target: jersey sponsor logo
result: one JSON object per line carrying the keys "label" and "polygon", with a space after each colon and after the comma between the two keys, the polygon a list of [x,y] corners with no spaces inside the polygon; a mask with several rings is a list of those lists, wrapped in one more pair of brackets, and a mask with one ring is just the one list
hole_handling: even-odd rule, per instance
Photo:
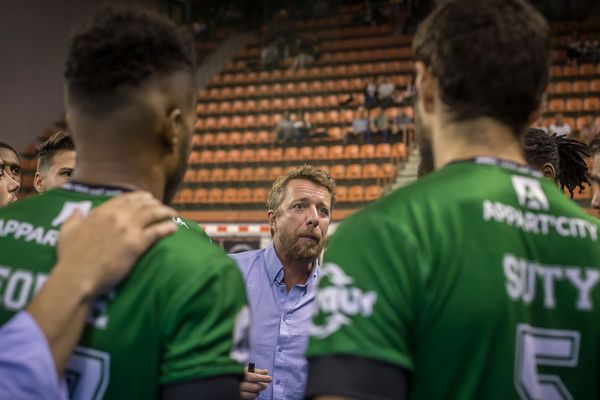
{"label": "jersey sponsor logo", "polygon": [[40,245],[55,247],[58,237],[58,231],[53,229],[47,229],[40,226],[36,227],[29,223],[24,221],[12,220],[4,220],[0,219],[0,237],[12,238],[18,240],[23,240],[27,242],[34,242]]}
{"label": "jersey sponsor logo", "polygon": [[233,335],[233,346],[230,352],[230,357],[237,362],[241,364],[246,364],[249,358],[250,350],[249,340],[250,334],[250,309],[246,304],[239,312],[236,318]]}
{"label": "jersey sponsor logo", "polygon": [[[506,289],[509,296],[513,301],[521,301],[525,304],[530,304],[539,296],[543,296],[544,308],[553,310],[556,306],[555,284],[562,281],[567,282],[574,288],[577,294],[574,306],[577,311],[592,311],[594,306],[591,295],[600,280],[600,271],[595,268],[585,268],[573,266],[545,265],[509,254],[505,254],[503,258],[503,268],[506,280]],[[541,288],[541,293],[536,293],[536,288]]]}
{"label": "jersey sponsor logo", "polygon": [[520,206],[535,210],[549,210],[549,204],[546,196],[541,186],[541,182],[537,179],[521,176],[512,175],[511,177],[512,183],[517,195],[518,201]]}
{"label": "jersey sponsor logo", "polygon": [[325,286],[320,288],[317,295],[317,312],[324,315],[323,324],[317,325],[314,318],[310,327],[310,335],[319,338],[324,338],[336,332],[344,325],[350,325],[352,322],[351,318],[359,315],[366,318],[371,316],[373,312],[373,308],[377,301],[377,293],[373,291],[366,292],[359,288],[351,286],[355,280],[346,274],[341,267],[334,263],[326,263],[323,268],[321,275],[322,280],[329,280],[332,286]]}
{"label": "jersey sponsor logo", "polygon": [[12,311],[19,311],[25,307],[29,301],[41,288],[47,279],[47,275],[42,273],[35,273],[23,269],[6,266],[0,266],[0,304],[4,309]]}
{"label": "jersey sponsor logo", "polygon": [[84,217],[88,215],[92,207],[92,201],[72,202],[68,201],[64,203],[62,208],[58,215],[52,222],[52,226],[55,227],[62,225],[77,209]]}
{"label": "jersey sponsor logo", "polygon": [[552,231],[563,237],[572,237],[584,239],[589,238],[594,241],[598,241],[598,226],[586,220],[574,217],[558,216],[543,213],[525,212],[509,205],[489,200],[483,200],[483,217],[484,221],[493,221],[506,224],[529,233],[545,235]]}

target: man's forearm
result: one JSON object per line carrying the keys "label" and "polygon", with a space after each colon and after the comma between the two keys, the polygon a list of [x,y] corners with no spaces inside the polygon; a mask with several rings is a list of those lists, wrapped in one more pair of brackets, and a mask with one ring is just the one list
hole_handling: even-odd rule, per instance
{"label": "man's forearm", "polygon": [[73,349],[79,340],[92,299],[93,289],[84,282],[77,282],[72,276],[68,276],[68,272],[63,273],[61,266],[57,265],[39,293],[34,298],[27,308],[28,312],[36,322],[46,337],[50,347],[59,377],[63,374],[65,366]]}

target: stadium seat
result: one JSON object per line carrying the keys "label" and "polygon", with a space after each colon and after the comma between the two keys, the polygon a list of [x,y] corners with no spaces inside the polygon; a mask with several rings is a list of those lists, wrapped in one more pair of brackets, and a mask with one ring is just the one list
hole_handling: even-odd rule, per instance
{"label": "stadium seat", "polygon": [[391,158],[392,156],[391,145],[388,143],[381,143],[376,146],[376,157],[379,158]]}
{"label": "stadium seat", "polygon": [[364,201],[364,187],[361,185],[351,185],[349,189],[347,201],[350,202],[360,202]]}
{"label": "stadium seat", "polygon": [[341,164],[336,164],[331,166],[330,173],[333,178],[337,180],[344,179],[345,179],[346,175],[346,169],[345,165]]}
{"label": "stadium seat", "polygon": [[253,181],[254,177],[254,173],[255,171],[253,168],[249,167],[244,167],[240,169],[239,180],[242,182],[249,182]]}
{"label": "stadium seat", "polygon": [[266,202],[267,197],[268,193],[267,189],[266,189],[262,187],[258,187],[260,188],[255,188],[252,192],[252,202],[255,203],[262,203]]}
{"label": "stadium seat", "polygon": [[596,73],[596,67],[592,64],[583,64],[579,66],[578,73],[581,76],[586,76],[595,75]]}
{"label": "stadium seat", "polygon": [[273,181],[283,175],[283,171],[282,167],[278,166],[277,166],[270,168],[268,172],[269,176],[269,180]]}
{"label": "stadium seat", "polygon": [[336,185],[336,199],[338,203],[343,203],[347,201],[348,195],[348,187],[346,186]]}
{"label": "stadium seat", "polygon": [[227,161],[231,163],[238,163],[243,162],[242,157],[242,151],[234,148],[234,149],[229,150],[227,157]]}
{"label": "stadium seat", "polygon": [[193,189],[187,188],[185,188],[180,190],[178,195],[178,199],[180,203],[188,204],[193,202]]}
{"label": "stadium seat", "polygon": [[252,201],[252,189],[247,187],[243,187],[238,190],[237,195],[237,203],[251,203]]}
{"label": "stadium seat", "polygon": [[565,109],[565,104],[564,100],[560,99],[553,99],[548,102],[548,110],[551,112],[563,112]]}
{"label": "stadium seat", "polygon": [[588,81],[582,80],[578,80],[574,82],[573,83],[573,92],[576,93],[585,93],[589,92],[590,88],[590,84]]}
{"label": "stadium seat", "polygon": [[218,150],[216,150],[215,149],[213,162],[216,163],[224,163],[228,161],[228,152],[224,150],[220,149]]}
{"label": "stadium seat", "polygon": [[407,152],[406,145],[403,143],[395,143],[392,147],[392,155],[393,157],[398,159],[399,160],[405,160],[407,156]]}
{"label": "stadium seat", "polygon": [[600,93],[600,79],[595,79],[590,82],[590,91],[596,93]]}
{"label": "stadium seat", "polygon": [[210,176],[211,170],[207,169],[200,169],[197,171],[196,180],[197,182],[202,183],[209,182],[210,180]]}
{"label": "stadium seat", "polygon": [[239,182],[240,180],[240,170],[237,168],[228,168],[225,173],[225,181],[228,182]]}
{"label": "stadium seat", "polygon": [[196,181],[197,173],[197,171],[193,169],[187,169],[187,171],[185,173],[183,181],[185,182],[189,182],[191,183]]}
{"label": "stadium seat", "polygon": [[219,188],[213,188],[209,190],[208,197],[208,203],[215,204],[220,203],[222,202],[223,194],[223,190]]}
{"label": "stadium seat", "polygon": [[584,99],[583,104],[583,110],[588,111],[600,111],[600,99],[597,97],[588,97]]}
{"label": "stadium seat", "polygon": [[377,178],[378,176],[378,165],[373,163],[369,163],[371,164],[365,164],[362,171],[362,177],[366,179],[373,178]]}
{"label": "stadium seat", "polygon": [[320,145],[320,146],[315,147],[313,153],[313,159],[318,160],[324,160],[329,158],[329,151],[328,147],[324,145]]}
{"label": "stadium seat", "polygon": [[380,195],[382,194],[381,187],[378,185],[371,185],[367,187],[366,187],[364,199],[366,201],[372,201],[377,199],[382,196]]}
{"label": "stadium seat", "polygon": [[300,148],[299,147],[298,152],[297,159],[301,161],[305,161],[312,160],[313,154],[313,148],[310,146],[304,146]]}
{"label": "stadium seat", "polygon": [[280,147],[275,147],[271,149],[269,153],[269,157],[268,161],[273,162],[279,162],[283,160],[283,149]]}
{"label": "stadium seat", "polygon": [[351,164],[346,167],[346,179],[361,179],[362,177],[362,166],[359,164]]}
{"label": "stadium seat", "polygon": [[361,146],[360,155],[361,159],[370,159],[375,157],[375,145],[369,144],[365,144]]}
{"label": "stadium seat", "polygon": [[566,111],[571,112],[577,112],[581,111],[582,107],[582,103],[581,99],[577,98],[569,98],[566,102]]}
{"label": "stadium seat", "polygon": [[243,144],[243,137],[241,132],[237,131],[229,133],[229,137],[228,144],[231,145],[238,145]]}
{"label": "stadium seat", "polygon": [[216,134],[215,140],[215,144],[221,146],[228,144],[229,138],[229,134],[225,132],[220,132]]}
{"label": "stadium seat", "polygon": [[211,171],[210,177],[210,181],[213,182],[224,182],[225,180],[225,170],[221,168],[216,168]]}
{"label": "stadium seat", "polygon": [[255,150],[251,148],[246,148],[241,151],[240,160],[240,162],[244,163],[253,162],[255,161]]}
{"label": "stadium seat", "polygon": [[201,154],[199,151],[193,150],[192,151],[188,159],[188,165],[200,164],[201,160]]}
{"label": "stadium seat", "polygon": [[268,162],[269,160],[269,149],[267,148],[257,148],[255,152],[255,161],[258,162]]}
{"label": "stadium seat", "polygon": [[344,156],[344,147],[341,145],[333,145],[329,147],[328,152],[328,158],[332,160],[338,160],[343,158]]}
{"label": "stadium seat", "polygon": [[228,187],[230,188],[226,188],[223,190],[222,203],[227,204],[229,204],[236,203],[238,198],[238,190],[235,188]]}
{"label": "stadium seat", "polygon": [[556,82],[555,87],[554,86],[555,93],[560,94],[571,93],[572,91],[572,83],[568,81],[558,81],[560,82]]}
{"label": "stadium seat", "polygon": [[194,190],[193,199],[193,203],[203,204],[208,202],[208,189],[204,188],[199,188]]}
{"label": "stadium seat", "polygon": [[359,145],[353,144],[352,145],[348,145],[345,147],[344,154],[344,158],[347,159],[359,159],[360,157],[360,149]]}
{"label": "stadium seat", "polygon": [[286,148],[283,154],[283,159],[286,161],[295,161],[299,159],[298,148],[294,146],[291,146]]}
{"label": "stadium seat", "polygon": [[200,158],[199,160],[201,164],[209,164],[214,162],[214,152],[210,150],[205,150],[200,153]]}
{"label": "stadium seat", "polygon": [[247,145],[256,143],[257,140],[255,132],[251,131],[246,131],[243,133],[242,142],[243,144]]}
{"label": "stadium seat", "polygon": [[257,133],[256,138],[256,143],[262,144],[266,144],[271,143],[272,139],[271,138],[271,134],[267,131],[261,131]]}
{"label": "stadium seat", "polygon": [[267,181],[269,180],[269,177],[267,168],[263,167],[258,167],[254,169],[254,172],[251,180],[256,182]]}
{"label": "stadium seat", "polygon": [[396,173],[396,166],[392,163],[384,163],[379,166],[378,175],[379,178],[384,178],[391,179],[395,177]]}
{"label": "stadium seat", "polygon": [[577,76],[578,74],[578,68],[575,66],[569,65],[565,65],[563,68],[563,76],[569,77],[572,76]]}

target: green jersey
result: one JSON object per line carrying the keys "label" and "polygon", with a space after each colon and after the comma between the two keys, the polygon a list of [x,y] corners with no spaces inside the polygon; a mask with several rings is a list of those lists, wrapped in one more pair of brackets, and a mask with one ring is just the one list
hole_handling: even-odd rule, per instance
{"label": "green jersey", "polygon": [[[113,291],[94,302],[79,344],[67,366],[65,375],[71,399],[153,399],[159,396],[161,386],[188,380],[202,379],[222,375],[243,375],[241,364],[247,352],[245,338],[249,318],[243,280],[234,262],[196,230],[188,229],[180,223],[180,228],[175,233],[159,241],[141,257],[129,276]],[[59,226],[77,209],[86,212],[120,192],[70,183],[63,189],[56,189],[35,197],[17,202],[0,210],[0,323],[4,323],[15,313],[25,308],[31,297],[40,289],[56,260],[55,249]]]}
{"label": "green jersey", "polygon": [[[318,311],[311,327],[308,394],[340,394],[360,398],[398,399],[397,384],[391,377],[408,377],[407,394],[409,399],[599,399],[600,353],[600,260],[599,223],[562,194],[553,182],[524,166],[482,157],[474,160],[454,163],[410,186],[400,189],[345,220],[334,234],[326,251],[317,302]],[[352,366],[359,362],[371,365],[363,370],[365,376],[352,376]],[[336,362],[345,373],[345,381],[336,378]]]}

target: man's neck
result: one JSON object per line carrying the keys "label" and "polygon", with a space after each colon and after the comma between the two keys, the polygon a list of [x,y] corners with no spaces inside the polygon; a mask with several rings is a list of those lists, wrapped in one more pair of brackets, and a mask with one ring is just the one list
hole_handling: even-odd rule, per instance
{"label": "man's neck", "polygon": [[489,118],[481,118],[473,121],[457,123],[441,124],[433,130],[433,144],[435,168],[439,169],[451,162],[483,156],[492,157],[522,164],[526,163],[520,141],[510,128]]}
{"label": "man's neck", "polygon": [[313,266],[316,260],[309,262],[304,262],[292,259],[288,255],[283,252],[277,250],[278,246],[274,244],[275,251],[283,266],[284,274],[284,282],[286,287],[286,291],[289,292],[293,286],[305,284],[313,268]]}
{"label": "man's neck", "polygon": [[162,201],[164,197],[164,180],[155,168],[142,168],[131,165],[123,164],[118,164],[113,160],[107,160],[103,161],[97,160],[92,163],[78,160],[73,176],[72,180],[87,184],[100,185],[104,185],[134,190],[141,190],[149,192],[156,198]]}

